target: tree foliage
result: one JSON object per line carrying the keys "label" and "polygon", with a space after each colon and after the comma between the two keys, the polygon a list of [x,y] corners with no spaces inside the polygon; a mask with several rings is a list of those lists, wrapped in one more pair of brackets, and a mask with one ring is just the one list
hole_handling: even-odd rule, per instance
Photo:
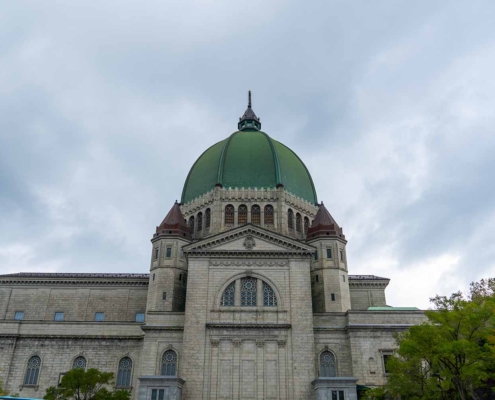
{"label": "tree foliage", "polygon": [[129,400],[130,395],[128,391],[124,390],[114,390],[110,391],[107,387],[113,385],[114,373],[102,372],[96,369],[89,369],[86,371],[80,367],[67,372],[63,377],[59,387],[52,386],[47,389],[44,399],[49,400]]}
{"label": "tree foliage", "polygon": [[[459,292],[453,294],[449,297],[439,296],[430,299],[435,309],[424,312],[429,320],[421,325],[414,326],[397,337],[398,349],[393,357],[389,358],[387,366],[391,373],[385,389],[389,397],[412,400],[421,399],[458,399],[462,400],[475,399],[493,399],[495,395],[492,389],[495,385],[495,279],[489,279],[471,284],[470,295],[466,298]],[[380,398],[379,393],[375,391],[376,397],[371,390],[369,398]]]}

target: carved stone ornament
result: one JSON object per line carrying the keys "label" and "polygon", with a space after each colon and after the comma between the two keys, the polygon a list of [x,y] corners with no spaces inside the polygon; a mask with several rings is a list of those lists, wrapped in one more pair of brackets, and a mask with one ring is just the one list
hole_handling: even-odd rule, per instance
{"label": "carved stone ornament", "polygon": [[233,340],[233,343],[234,347],[240,347],[242,343],[242,341],[240,340]]}
{"label": "carved stone ornament", "polygon": [[250,235],[248,235],[244,241],[244,243],[243,244],[246,249],[251,250],[255,247],[256,244],[254,238]]}
{"label": "carved stone ornament", "polygon": [[264,347],[265,342],[262,340],[257,340],[256,342],[256,346],[259,347]]}
{"label": "carved stone ornament", "polygon": [[211,346],[214,347],[218,347],[220,342],[219,340],[213,339],[211,341]]}
{"label": "carved stone ornament", "polygon": [[278,340],[277,343],[278,343],[278,347],[283,348],[286,346],[286,341],[284,340]]}

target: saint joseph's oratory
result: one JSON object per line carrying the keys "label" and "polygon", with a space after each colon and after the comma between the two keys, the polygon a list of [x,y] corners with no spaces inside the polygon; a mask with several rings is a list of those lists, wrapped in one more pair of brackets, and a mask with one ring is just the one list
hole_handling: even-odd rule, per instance
{"label": "saint joseph's oratory", "polygon": [[151,236],[150,274],[86,273],[19,273],[0,276],[0,378],[8,391],[24,397],[42,398],[47,388],[58,384],[61,374],[73,368],[95,368],[115,374],[115,387],[130,390],[132,400],[305,399],[356,400],[364,388],[385,384],[387,377],[386,360],[396,346],[393,334],[423,321],[423,313],[415,308],[400,308],[387,306],[385,294],[389,279],[372,275],[349,275],[345,233],[317,196],[311,176],[304,163],[293,151],[264,132],[249,100],[248,108],[238,122],[238,130],[206,150],[194,163],[185,181],[180,204],[176,202]]}

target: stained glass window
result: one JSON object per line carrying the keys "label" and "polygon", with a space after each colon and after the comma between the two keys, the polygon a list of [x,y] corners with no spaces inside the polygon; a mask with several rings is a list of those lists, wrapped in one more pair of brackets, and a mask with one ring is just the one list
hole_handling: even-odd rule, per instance
{"label": "stained glass window", "polygon": [[335,359],[333,354],[329,351],[324,351],[320,356],[320,377],[336,377]]}
{"label": "stained glass window", "polygon": [[209,207],[205,212],[205,230],[209,230],[211,223],[211,211]]}
{"label": "stained glass window", "polygon": [[163,354],[162,361],[162,375],[165,376],[176,376],[177,356],[174,350],[168,350]]}
{"label": "stained glass window", "polygon": [[251,209],[251,220],[252,224],[259,225],[260,225],[261,221],[260,216],[260,207],[257,205],[253,205]]}
{"label": "stained glass window", "polygon": [[194,228],[195,230],[195,220],[194,216],[191,216],[189,219],[189,223],[188,225],[191,232],[192,233],[196,232],[195,231]]}
{"label": "stained glass window", "polygon": [[34,356],[29,359],[26,372],[24,383],[26,385],[35,385],[38,383],[38,379],[40,371],[41,361],[40,357],[36,356]]}
{"label": "stained glass window", "polygon": [[225,208],[225,226],[231,227],[234,226],[234,207],[231,205],[227,205]]}
{"label": "stained glass window", "polygon": [[301,217],[301,216],[298,212],[296,215],[296,230],[298,234],[301,234],[302,230],[302,229],[301,222],[302,224]]}
{"label": "stained glass window", "polygon": [[130,387],[131,385],[132,360],[128,357],[125,357],[120,360],[118,372],[116,385],[119,387]]}
{"label": "stained glass window", "polygon": [[246,224],[247,222],[247,206],[245,205],[240,205],[238,209],[238,223],[239,225]]}
{"label": "stained glass window", "polygon": [[289,209],[287,214],[288,222],[288,226],[289,232],[293,232],[294,230],[294,219],[293,210],[291,209]]}
{"label": "stained glass window", "polygon": [[273,226],[274,224],[274,211],[273,206],[269,205],[266,205],[264,209],[264,222],[265,226]]}
{"label": "stained glass window", "polygon": [[203,215],[201,211],[197,216],[197,231],[200,232],[202,231],[203,227]]}
{"label": "stained glass window", "polygon": [[86,368],[86,361],[85,357],[81,356],[80,356],[73,360],[73,369],[81,369],[85,370]]}
{"label": "stained glass window", "polygon": [[235,282],[231,282],[225,290],[222,296],[221,302],[221,306],[234,306],[235,304]]}
{"label": "stained glass window", "polygon": [[257,306],[257,279],[248,277],[241,279],[241,306]]}
{"label": "stained glass window", "polygon": [[263,282],[263,306],[270,306],[272,307],[277,306],[277,300],[275,294],[273,290],[267,283]]}
{"label": "stained glass window", "polygon": [[307,236],[309,227],[309,219],[306,217],[304,217],[304,235]]}

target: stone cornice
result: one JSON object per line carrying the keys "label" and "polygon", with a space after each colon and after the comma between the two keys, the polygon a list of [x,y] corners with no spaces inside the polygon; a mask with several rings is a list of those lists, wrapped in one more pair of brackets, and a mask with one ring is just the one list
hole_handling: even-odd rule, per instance
{"label": "stone cornice", "polygon": [[281,329],[286,330],[291,329],[291,324],[287,324],[253,323],[207,323],[206,327],[210,329],[219,329],[217,328],[224,329],[270,329],[274,330],[277,329]]}
{"label": "stone cornice", "polygon": [[69,334],[66,335],[62,334],[51,335],[47,334],[0,334],[0,338],[6,338],[29,339],[36,339],[51,340],[62,339],[66,340],[69,339],[86,340],[90,339],[107,340],[142,340],[144,337],[144,335],[131,335],[133,336],[117,335],[114,336],[110,335],[101,335]]}
{"label": "stone cornice", "polygon": [[349,287],[352,288],[369,288],[376,289],[380,288],[384,289],[388,286],[389,282],[388,280],[386,281],[353,281],[349,280]]}
{"label": "stone cornice", "polygon": [[61,278],[57,279],[35,278],[9,277],[7,278],[0,278],[0,285],[34,285],[38,286],[42,285],[49,286],[71,286],[75,287],[80,286],[123,286],[127,287],[132,286],[144,287],[149,285],[149,280],[144,278],[137,280],[128,280],[124,279],[118,280],[90,280],[82,278],[67,279]]}
{"label": "stone cornice", "polygon": [[212,259],[208,262],[210,266],[227,266],[250,267],[285,267],[289,263],[285,260],[279,260],[275,261],[271,260],[258,260],[260,261],[240,260],[235,259],[227,260],[218,260]]}
{"label": "stone cornice", "polygon": [[140,328],[144,331],[182,331],[184,330],[184,326],[180,325],[144,325]]}
{"label": "stone cornice", "polygon": [[352,330],[405,330],[416,324],[351,324],[344,326],[314,326],[313,329],[315,332],[328,331],[344,331],[346,332]]}

